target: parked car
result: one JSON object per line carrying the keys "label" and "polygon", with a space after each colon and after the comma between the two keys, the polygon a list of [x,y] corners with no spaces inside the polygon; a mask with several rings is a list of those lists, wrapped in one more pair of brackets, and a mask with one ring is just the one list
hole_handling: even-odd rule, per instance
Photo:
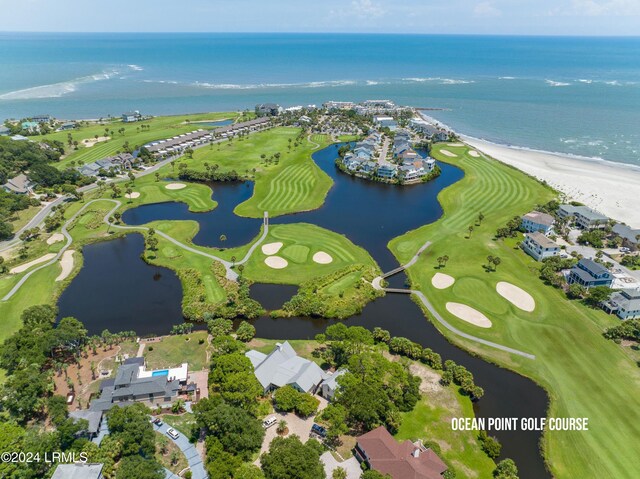
{"label": "parked car", "polygon": [[180,436],[180,435],[175,429],[171,428],[169,428],[166,433],[169,436],[173,439],[175,440],[179,438]]}
{"label": "parked car", "polygon": [[152,422],[158,426],[162,426],[164,424],[162,420],[159,418],[155,418]]}
{"label": "parked car", "polygon": [[278,419],[274,416],[269,416],[264,420],[262,424],[263,428],[267,429],[272,426],[276,424],[277,420]]}
{"label": "parked car", "polygon": [[620,252],[626,253],[630,252],[630,249],[627,247],[621,247],[619,248]]}
{"label": "parked car", "polygon": [[312,426],[311,431],[311,435],[316,435],[323,438],[326,437],[326,429],[318,424],[314,423]]}

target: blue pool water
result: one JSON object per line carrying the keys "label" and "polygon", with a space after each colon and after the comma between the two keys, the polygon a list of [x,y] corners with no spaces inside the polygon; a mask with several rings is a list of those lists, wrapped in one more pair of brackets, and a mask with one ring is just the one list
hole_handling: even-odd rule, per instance
{"label": "blue pool water", "polygon": [[152,376],[164,376],[168,375],[169,370],[158,370],[152,372]]}

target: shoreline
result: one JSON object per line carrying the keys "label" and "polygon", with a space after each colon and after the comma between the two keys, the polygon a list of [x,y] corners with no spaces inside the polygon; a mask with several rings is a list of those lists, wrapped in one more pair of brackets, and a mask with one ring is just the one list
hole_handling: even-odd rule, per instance
{"label": "shoreline", "polygon": [[[590,158],[561,153],[550,152],[511,145],[500,144],[456,132],[466,144],[495,159],[518,169],[546,183],[566,196],[568,200],[577,201],[633,228],[640,228],[640,209],[637,205],[637,198],[640,198],[640,167],[623,163],[619,163],[598,158]],[[431,117],[421,114],[427,121],[438,124],[451,130],[455,130]]]}

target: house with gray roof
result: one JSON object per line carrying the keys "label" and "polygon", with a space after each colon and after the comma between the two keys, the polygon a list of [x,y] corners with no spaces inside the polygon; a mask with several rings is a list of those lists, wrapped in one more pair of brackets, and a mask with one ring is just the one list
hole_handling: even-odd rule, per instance
{"label": "house with gray roof", "polygon": [[11,129],[3,125],[0,125],[0,136],[9,136],[11,133]]}
{"label": "house with gray roof", "polygon": [[270,115],[271,116],[276,116],[283,112],[283,108],[279,105],[274,103],[262,103],[264,104],[259,104],[255,106],[255,111],[258,116]]}
{"label": "house with gray roof", "polygon": [[59,464],[50,479],[103,479],[104,477],[102,473],[103,464],[95,463],[74,463],[70,464]]}
{"label": "house with gray roof", "polygon": [[78,410],[70,412],[68,416],[76,422],[82,420],[87,421],[87,426],[85,430],[81,431],[80,435],[85,437],[90,440],[96,437],[100,429],[103,418],[102,411],[85,409],[83,410]]}
{"label": "house with gray roof", "polygon": [[337,380],[347,372],[349,372],[345,369],[339,369],[332,374],[322,382],[319,393],[321,396],[328,400],[333,400],[334,397],[340,385],[338,384]]}
{"label": "house with gray roof", "polygon": [[521,246],[523,250],[537,261],[541,261],[549,257],[557,256],[560,252],[560,246],[547,237],[542,233],[538,231],[531,233],[525,233],[525,238]]}
{"label": "house with gray roof", "polygon": [[521,226],[524,231],[528,233],[541,232],[545,234],[545,235],[551,232],[555,220],[550,214],[537,211],[532,211],[522,216]]}
{"label": "house with gray roof", "polygon": [[32,189],[35,185],[23,172],[15,177],[8,180],[2,187],[6,192],[14,193],[19,194],[26,194],[30,193]]}
{"label": "house with gray roof", "polygon": [[612,231],[620,237],[621,237],[625,246],[632,248],[638,248],[638,238],[640,235],[640,229],[634,229],[624,224],[619,223],[613,226]]}
{"label": "house with gray roof", "polygon": [[557,211],[558,216],[561,218],[570,220],[572,218],[577,226],[582,229],[601,229],[605,227],[610,219],[608,217],[586,206],[576,206],[568,204],[560,205]]}
{"label": "house with gray roof", "polygon": [[625,290],[614,292],[607,301],[602,303],[602,307],[608,314],[616,314],[619,318],[623,320],[640,318],[640,289],[633,290]]}
{"label": "house with gray roof", "polygon": [[273,350],[267,355],[255,350],[248,351],[245,356],[249,358],[254,368],[255,375],[266,393],[284,386],[289,385],[302,392],[309,392],[314,393],[326,376],[322,370],[315,362],[299,357],[287,341],[283,343],[277,343]]}
{"label": "house with gray roof", "polygon": [[613,276],[607,268],[591,259],[583,258],[570,270],[568,281],[570,285],[576,283],[588,288],[599,286],[605,286],[610,287],[613,282]]}

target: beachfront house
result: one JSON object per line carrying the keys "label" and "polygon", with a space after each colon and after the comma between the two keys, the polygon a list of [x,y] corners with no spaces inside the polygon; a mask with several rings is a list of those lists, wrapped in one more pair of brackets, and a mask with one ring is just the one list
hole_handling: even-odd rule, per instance
{"label": "beachfront house", "polygon": [[638,248],[638,246],[640,235],[640,229],[633,229],[626,225],[619,223],[613,226],[612,231],[622,239],[624,246],[629,248],[636,249]]}
{"label": "beachfront house", "polygon": [[314,393],[326,376],[322,370],[315,362],[299,357],[287,341],[283,343],[277,343],[272,351],[267,355],[255,350],[251,350],[245,353],[253,365],[255,375],[262,386],[265,394],[281,387],[289,385],[302,392]]}
{"label": "beachfront house", "polygon": [[27,194],[32,192],[32,190],[35,185],[23,172],[15,177],[8,180],[2,187],[4,191],[17,194]]}
{"label": "beachfront house", "polygon": [[283,112],[283,108],[279,105],[274,103],[262,103],[264,104],[259,104],[255,106],[255,112],[257,116],[276,116]]}
{"label": "beachfront house", "polygon": [[576,206],[568,204],[560,205],[557,211],[559,217],[575,223],[578,228],[585,229],[600,229],[605,228],[608,223],[609,218],[602,214],[586,206]]}
{"label": "beachfront house", "polygon": [[78,126],[77,125],[75,122],[63,122],[57,129],[57,131],[66,131],[74,129]]}
{"label": "beachfront house", "polygon": [[583,258],[571,269],[567,280],[570,285],[576,283],[588,288],[599,286],[605,286],[610,287],[613,282],[613,276],[607,268],[591,259]]}
{"label": "beachfront house", "polygon": [[537,261],[541,261],[549,257],[557,256],[560,252],[560,247],[554,242],[539,231],[524,234],[525,238],[522,244],[523,250]]}
{"label": "beachfront house", "polygon": [[103,464],[97,463],[88,463],[76,462],[78,463],[61,464],[63,463],[58,464],[51,478],[52,479],[104,479],[104,475],[102,474]]}
{"label": "beachfront house", "polygon": [[53,120],[53,116],[46,114],[41,114],[30,117],[30,120],[39,124],[40,123],[48,123]]}
{"label": "beachfront house", "polygon": [[602,307],[607,313],[616,315],[623,320],[640,318],[640,289],[635,289],[633,290],[623,290],[612,293],[609,299],[602,303]]}
{"label": "beachfront house", "polygon": [[381,128],[388,128],[392,131],[396,130],[398,125],[394,118],[389,116],[383,115],[376,115],[373,119],[375,124]]}
{"label": "beachfront house", "polygon": [[319,394],[326,399],[330,401],[334,398],[337,391],[339,387],[337,380],[348,371],[345,369],[339,369],[332,374],[322,382],[320,387]]}
{"label": "beachfront house", "polygon": [[9,136],[11,133],[11,129],[3,125],[0,125],[0,136]]}
{"label": "beachfront house", "polygon": [[521,227],[526,233],[540,232],[547,235],[551,232],[554,222],[553,216],[539,211],[533,211],[523,215],[521,223]]}
{"label": "beachfront house", "polygon": [[39,132],[40,126],[38,122],[34,121],[25,121],[21,123],[21,128],[24,132],[25,131],[32,133],[36,133]]}
{"label": "beachfront house", "polygon": [[359,461],[364,463],[370,468],[379,472],[384,475],[388,475],[393,479],[441,479],[448,468],[447,466],[433,450],[423,445],[421,441],[412,442],[408,439],[399,444],[383,425],[358,437],[354,454]]}
{"label": "beachfront house", "polygon": [[143,120],[143,117],[140,112],[136,110],[137,111],[132,111],[123,113],[122,116],[122,120],[124,123],[128,123],[137,122]]}

